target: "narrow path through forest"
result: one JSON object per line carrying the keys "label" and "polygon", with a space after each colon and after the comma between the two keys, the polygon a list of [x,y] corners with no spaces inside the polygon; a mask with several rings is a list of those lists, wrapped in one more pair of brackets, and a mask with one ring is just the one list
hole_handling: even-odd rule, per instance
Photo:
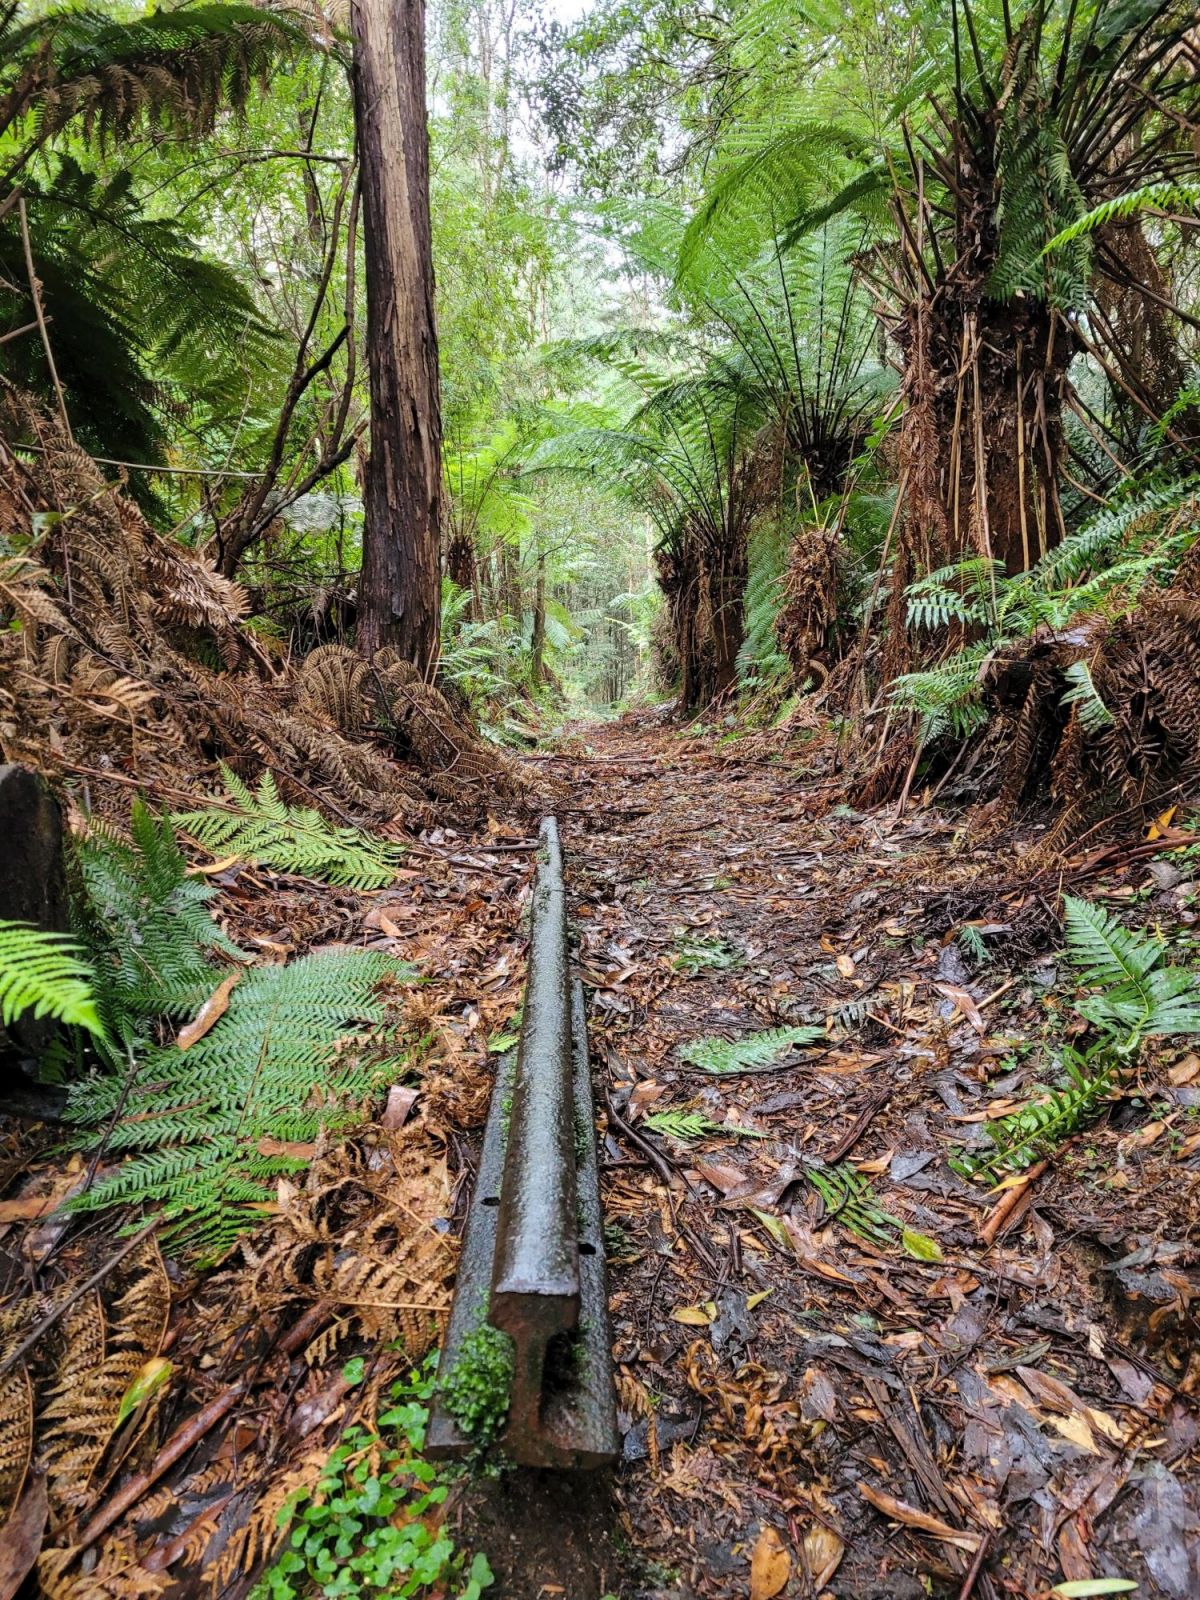
{"label": "narrow path through forest", "polygon": [[[1105,1105],[1095,1125],[994,1194],[952,1170],[954,1151],[981,1142],[981,1123],[1036,1099],[1038,1037],[1079,1023],[1054,1006],[1057,886],[966,843],[936,810],[822,813],[822,798],[768,740],[720,743],[647,714],[582,729],[543,765],[557,778],[601,1113],[611,1300],[625,1460],[617,1479],[620,1534],[582,1588],[577,1565],[570,1596],[886,1596],[1035,1594],[1062,1580],[1121,1574],[1180,1597],[1200,1592],[1182,1469],[1198,1438],[1186,1275],[1175,1271],[1196,1199],[1188,1064],[1172,1075],[1177,1104],[1146,1081]],[[825,1031],[732,1069],[708,1047],[683,1060],[696,1041],[808,1027]],[[1133,860],[1087,891],[1124,897],[1146,868]],[[555,1575],[530,1571],[510,1592],[533,1597]]]}

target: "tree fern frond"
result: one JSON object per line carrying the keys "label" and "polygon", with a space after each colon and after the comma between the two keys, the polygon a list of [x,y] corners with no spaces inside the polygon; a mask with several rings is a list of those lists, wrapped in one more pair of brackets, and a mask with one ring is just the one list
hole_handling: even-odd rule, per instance
{"label": "tree fern frond", "polygon": [[768,1136],[762,1132],[737,1125],[717,1122],[700,1112],[677,1109],[670,1109],[648,1115],[643,1119],[645,1126],[656,1132],[680,1141],[685,1142],[720,1134],[753,1138],[762,1138]]}
{"label": "tree fern frond", "polygon": [[338,885],[362,889],[382,888],[394,881],[401,851],[354,828],[329,824],[315,809],[289,807],[279,795],[273,775],[265,772],[254,794],[224,764],[220,769],[232,806],[175,813],[173,822],[214,853],[228,852],[257,863]]}
{"label": "tree fern frond", "polygon": [[84,1027],[94,1034],[104,1033],[93,993],[93,971],[82,958],[78,945],[68,937],[19,922],[0,920],[0,1023],[7,1027],[22,1014],[30,1011],[35,1018],[49,1016],[68,1024]]}
{"label": "tree fern frond", "polygon": [[1093,733],[1113,724],[1113,717],[1097,691],[1087,662],[1082,660],[1069,664],[1064,670],[1064,676],[1070,685],[1061,698],[1061,705],[1077,705],[1080,723],[1087,732]]}
{"label": "tree fern frond", "polygon": [[718,1037],[705,1037],[692,1041],[679,1050],[681,1060],[708,1073],[721,1074],[757,1069],[771,1065],[791,1049],[825,1042],[826,1036],[823,1028],[812,1026],[785,1026],[750,1035],[740,1040],[731,1041]]}
{"label": "tree fern frond", "polygon": [[[310,955],[283,967],[260,967],[245,975],[231,993],[228,1010],[214,1027],[186,1051],[170,1045],[145,1051],[135,1084],[126,1092],[118,1074],[96,1075],[70,1088],[66,1118],[85,1129],[105,1124],[125,1096],[126,1116],[112,1132],[109,1147],[126,1158],[118,1169],[71,1203],[74,1209],[96,1210],[119,1204],[156,1203],[171,1224],[163,1236],[192,1250],[234,1237],[257,1221],[265,1192],[260,1181],[302,1165],[302,1158],[287,1154],[263,1156],[258,1146],[262,1139],[309,1141],[321,1128],[346,1125],[349,1102],[366,1098],[376,1086],[365,1042],[385,1016],[381,985],[410,981],[414,970],[383,953],[351,950]],[[86,1148],[91,1136],[83,1133],[77,1142]]]}
{"label": "tree fern frond", "polygon": [[1200,204],[1200,183],[1164,181],[1149,184],[1110,199],[1090,209],[1049,240],[1042,253],[1048,255],[1063,248],[1076,240],[1113,222],[1127,219],[1145,210],[1178,211],[1197,208]]}

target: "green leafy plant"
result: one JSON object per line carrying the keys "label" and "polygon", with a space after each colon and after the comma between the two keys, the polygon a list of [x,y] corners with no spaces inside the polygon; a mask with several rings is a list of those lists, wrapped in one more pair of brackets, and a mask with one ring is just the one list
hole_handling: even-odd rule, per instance
{"label": "green leafy plant", "polygon": [[453,1365],[437,1384],[446,1408],[463,1433],[473,1440],[480,1456],[487,1452],[499,1435],[508,1411],[514,1360],[512,1340],[507,1335],[484,1320],[463,1341]]}
{"label": "green leafy plant", "polygon": [[977,965],[986,964],[990,959],[990,954],[983,936],[977,927],[970,923],[966,923],[958,930],[957,939],[960,946]]}
{"label": "green leafy plant", "polygon": [[1168,964],[1166,946],[1154,937],[1129,931],[1112,914],[1091,903],[1068,895],[1064,897],[1065,953],[1085,985],[1102,990],[1073,1002],[1076,1010],[1102,1032],[1102,1038],[1084,1053],[1068,1045],[1061,1054],[1067,1084],[1045,1090],[1040,1100],[990,1124],[984,1130],[992,1148],[982,1153],[961,1152],[950,1164],[968,1177],[994,1180],[1004,1172],[1020,1172],[1059,1147],[1064,1140],[1089,1123],[1148,1037],[1200,1032],[1200,1006],[1195,999],[1200,978],[1191,968]]}
{"label": "green leafy plant", "polygon": [[744,958],[729,942],[718,936],[702,936],[693,934],[684,928],[676,932],[673,940],[675,952],[671,959],[671,966],[692,976],[704,970],[727,970],[742,965]]}
{"label": "green leafy plant", "polygon": [[265,772],[255,793],[223,763],[221,770],[229,801],[226,806],[176,813],[173,822],[214,854],[228,852],[257,863],[339,885],[365,890],[387,886],[393,881],[401,852],[397,848],[351,827],[332,826],[315,809],[290,807],[280,798],[273,774]]}
{"label": "green leafy plant", "polygon": [[392,1405],[379,1416],[375,1430],[357,1424],[348,1429],[327,1461],[315,1486],[290,1498],[280,1515],[280,1526],[289,1529],[285,1547],[253,1590],[253,1600],[296,1600],[318,1594],[330,1600],[351,1600],[368,1593],[393,1597],[456,1596],[456,1600],[478,1600],[495,1579],[484,1554],[469,1557],[457,1548],[439,1513],[450,1489],[449,1479],[422,1456],[434,1381],[431,1362],[391,1388]]}
{"label": "green leafy plant", "polygon": [[752,1138],[762,1138],[768,1136],[763,1132],[737,1125],[717,1122],[700,1112],[678,1109],[672,1110],[668,1109],[644,1117],[644,1125],[654,1131],[671,1138],[685,1142],[716,1134],[721,1134]]}
{"label": "green leafy plant", "polygon": [[878,1248],[888,1248],[898,1240],[904,1250],[915,1259],[934,1262],[942,1260],[942,1252],[936,1241],[913,1229],[881,1206],[868,1179],[847,1162],[826,1167],[806,1165],[803,1175],[821,1197],[826,1209],[827,1221],[837,1221],[861,1238]]}
{"label": "green leafy plant", "polygon": [[81,938],[92,958],[100,1013],[110,1036],[126,1047],[148,1035],[158,1017],[181,1019],[192,1015],[218,983],[222,971],[208,959],[213,952],[241,959],[243,954],[213,921],[208,905],[217,891],[201,878],[187,876],[187,866],[167,817],[156,817],[139,797],[131,809],[131,843],[98,826],[77,847],[82,891],[75,908]]}
{"label": "green leafy plant", "polygon": [[[172,1045],[147,1047],[140,1053],[132,1087],[119,1071],[92,1076],[70,1088],[66,1117],[90,1129],[108,1124],[106,1150],[129,1156],[123,1165],[72,1201],[72,1209],[92,1211],[118,1204],[157,1204],[167,1224],[161,1236],[212,1257],[220,1254],[260,1218],[262,1206],[274,1198],[274,1179],[306,1165],[306,1154],[279,1147],[312,1142],[322,1128],[337,1128],[352,1120],[351,1102],[367,1097],[375,1083],[367,1037],[385,1018],[380,985],[412,977],[412,969],[377,951],[312,954],[285,967],[263,967],[245,974],[231,992],[227,1013],[188,1050]],[[263,1153],[264,1140],[274,1141],[274,1150]]]}
{"label": "green leafy plant", "polygon": [[760,1032],[735,1041],[713,1036],[693,1040],[679,1051],[681,1060],[706,1072],[716,1075],[768,1067],[793,1048],[824,1043],[827,1037],[823,1028],[809,1025],[781,1027]]}
{"label": "green leafy plant", "polygon": [[1075,1003],[1080,1014],[1120,1042],[1121,1051],[1128,1054],[1146,1037],[1200,1032],[1199,974],[1188,968],[1166,963],[1166,946],[1154,937],[1129,932],[1114,916],[1089,902],[1065,895],[1066,955],[1079,970],[1082,981],[1089,986],[1103,986],[1104,992]]}
{"label": "green leafy plant", "polygon": [[1003,1173],[1022,1172],[1043,1156],[1052,1153],[1063,1141],[1089,1122],[1115,1082],[1117,1063],[1105,1047],[1084,1056],[1069,1047],[1063,1051],[1063,1066],[1069,1081],[1065,1088],[1047,1090],[1043,1098],[1019,1111],[986,1125],[985,1132],[992,1148],[980,1154],[962,1153],[950,1161],[952,1168],[968,1178],[996,1181]]}
{"label": "green leafy plant", "polygon": [[0,1020],[6,1028],[14,1019],[29,1011],[36,1018],[48,1016],[102,1035],[103,1029],[93,994],[93,974],[89,965],[81,958],[78,945],[67,936],[42,930],[25,923],[0,920]]}

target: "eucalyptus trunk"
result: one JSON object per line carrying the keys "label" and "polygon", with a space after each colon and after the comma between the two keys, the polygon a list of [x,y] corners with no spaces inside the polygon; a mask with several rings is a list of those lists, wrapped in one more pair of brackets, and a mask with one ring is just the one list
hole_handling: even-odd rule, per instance
{"label": "eucalyptus trunk", "polygon": [[359,600],[359,649],[367,656],[386,645],[426,673],[437,657],[440,607],[441,431],[429,196],[429,169],[425,90],[425,18],[422,0],[351,0],[351,23],[354,45],[354,100],[362,188],[368,323],[367,341],[371,402],[371,446],[364,489],[365,522]]}

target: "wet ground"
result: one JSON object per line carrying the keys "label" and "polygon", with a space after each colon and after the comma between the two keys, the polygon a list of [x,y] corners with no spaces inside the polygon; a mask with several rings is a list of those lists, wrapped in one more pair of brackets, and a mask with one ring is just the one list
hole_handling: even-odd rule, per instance
{"label": "wet ground", "polygon": [[[567,786],[562,818],[603,1125],[610,1288],[625,1457],[615,1476],[617,1573],[602,1580],[623,1600],[645,1597],[839,1596],[847,1600],[1043,1594],[1056,1583],[1120,1576],[1146,1595],[1200,1595],[1200,1360],[1195,1353],[1200,1167],[1200,1064],[1183,1042],[1158,1044],[1056,1148],[991,1189],[953,1170],[954,1154],[988,1148],[983,1123],[1039,1102],[1061,1041],[1082,1032],[1056,914],[1061,875],[1023,870],[1018,843],[971,845],[957,820],[914,802],[906,816],[825,808],[824,791],[806,782],[795,751],[694,738],[645,716],[586,730],[546,767]],[[1190,954],[1191,893],[1185,871],[1154,869],[1136,843],[1073,868],[1075,892],[1168,930]],[[719,1075],[680,1058],[695,1041],[809,1026],[822,1038]],[[511,1593],[535,1600],[538,1575],[523,1564]],[[576,1600],[606,1592],[580,1578]]]}

